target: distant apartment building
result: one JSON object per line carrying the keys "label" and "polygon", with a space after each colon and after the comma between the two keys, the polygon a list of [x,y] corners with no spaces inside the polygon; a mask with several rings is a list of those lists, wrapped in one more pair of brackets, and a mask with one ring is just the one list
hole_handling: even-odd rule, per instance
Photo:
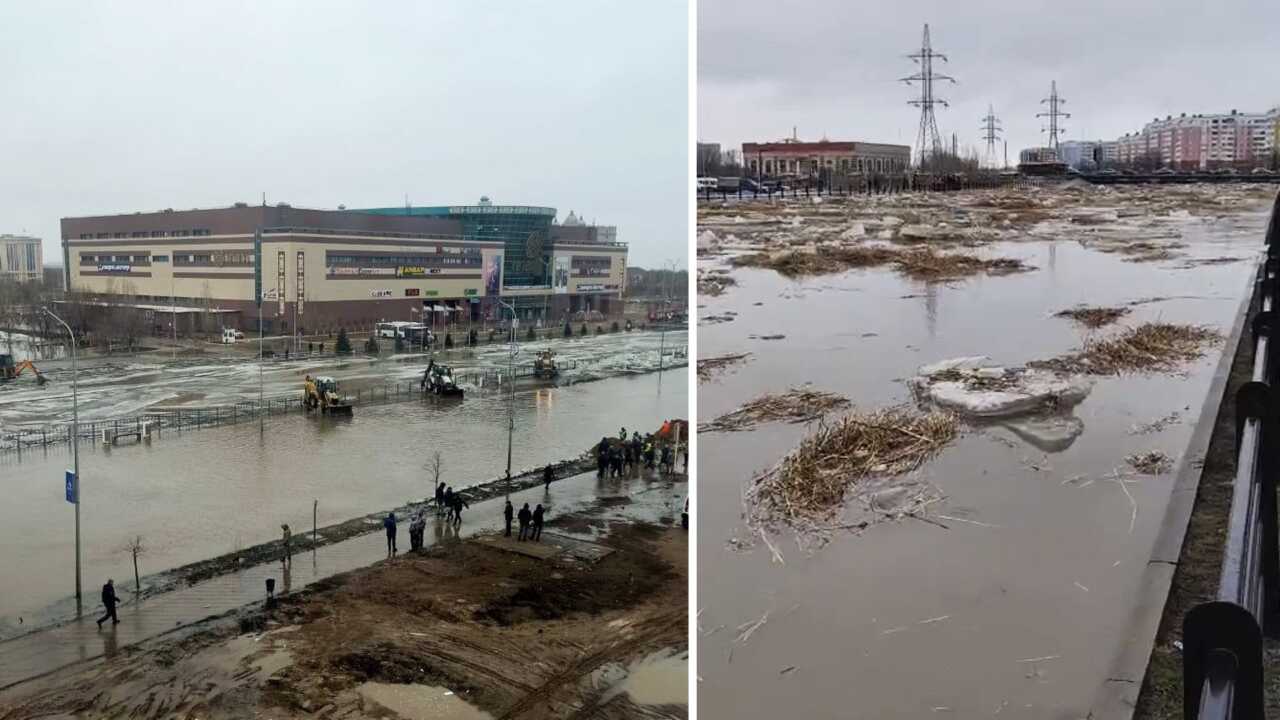
{"label": "distant apartment building", "polygon": [[1116,161],[1125,164],[1148,164],[1188,171],[1228,167],[1248,168],[1265,166],[1272,162],[1273,155],[1280,146],[1280,107],[1261,113],[1241,113],[1235,110],[1225,114],[1206,115],[1202,114],[1167,116],[1163,119],[1155,118],[1140,131],[1127,134],[1117,140]]}
{"label": "distant apartment building", "polygon": [[43,280],[42,240],[38,238],[26,236],[3,234],[0,238],[0,279],[22,282]]}
{"label": "distant apartment building", "polygon": [[829,141],[805,142],[793,138],[777,142],[744,143],[742,147],[742,162],[749,175],[770,177],[791,176],[815,176],[824,171],[843,174],[864,173],[904,173],[911,165],[911,150],[909,146],[855,141]]}

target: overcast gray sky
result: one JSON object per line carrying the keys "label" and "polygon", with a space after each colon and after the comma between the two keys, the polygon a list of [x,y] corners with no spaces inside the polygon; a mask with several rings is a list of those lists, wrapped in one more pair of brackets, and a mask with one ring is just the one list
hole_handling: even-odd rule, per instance
{"label": "overcast gray sky", "polygon": [[906,104],[919,90],[896,81],[917,71],[906,55],[919,47],[923,23],[929,22],[934,49],[950,55],[940,70],[957,78],[957,85],[939,85],[939,94],[952,104],[937,110],[938,127],[947,140],[955,131],[960,145],[986,150],[978,128],[990,102],[1006,128],[1011,162],[1019,149],[1046,142],[1036,115],[1054,79],[1071,114],[1064,139],[1113,139],[1160,115],[1200,112],[1261,111],[1280,103],[1280,83],[1275,70],[1276,46],[1280,39],[1280,3],[1275,0],[1076,0],[849,2],[841,0],[700,0],[698,7],[698,139],[740,149],[741,142],[789,137],[795,124],[802,139],[865,140],[915,145],[920,111]]}
{"label": "overcast gray sky", "polygon": [[31,2],[0,0],[0,232],[34,233],[44,238],[46,259],[61,263],[59,220],[61,216],[218,206],[266,200],[320,208],[402,205],[473,203],[484,193],[496,203],[545,205],[618,227],[619,239],[630,243],[630,264],[658,267],[669,258],[687,265],[688,121],[688,10],[685,0],[493,2],[434,0],[430,2]]}

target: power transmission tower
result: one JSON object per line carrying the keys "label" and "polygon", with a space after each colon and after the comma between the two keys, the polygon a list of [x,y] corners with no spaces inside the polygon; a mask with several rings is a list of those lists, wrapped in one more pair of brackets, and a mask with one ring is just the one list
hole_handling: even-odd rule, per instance
{"label": "power transmission tower", "polygon": [[953,77],[933,72],[933,61],[940,58],[944,63],[949,61],[946,55],[933,51],[930,41],[929,27],[927,22],[924,26],[921,48],[916,52],[907,56],[920,66],[918,73],[900,80],[908,85],[918,81],[921,92],[919,99],[909,101],[908,104],[921,109],[919,128],[915,151],[918,166],[923,166],[926,160],[942,153],[943,148],[936,122],[934,110],[935,105],[949,106],[946,100],[934,96],[934,81],[943,81],[956,82]]}
{"label": "power transmission tower", "polygon": [[1052,149],[1057,153],[1059,145],[1058,136],[1066,132],[1065,127],[1060,127],[1058,122],[1060,118],[1067,118],[1071,117],[1069,113],[1064,112],[1059,108],[1067,102],[1057,94],[1056,81],[1051,81],[1051,92],[1049,97],[1041,100],[1041,105],[1048,103],[1048,112],[1037,113],[1036,117],[1049,117],[1049,128],[1042,128],[1042,132],[1047,132],[1049,136],[1048,147]]}
{"label": "power transmission tower", "polygon": [[988,113],[982,120],[983,124],[981,128],[983,132],[982,138],[986,141],[986,150],[984,159],[988,167],[995,167],[996,161],[996,143],[1001,137],[1003,130],[998,117],[994,115],[993,107],[989,105]]}

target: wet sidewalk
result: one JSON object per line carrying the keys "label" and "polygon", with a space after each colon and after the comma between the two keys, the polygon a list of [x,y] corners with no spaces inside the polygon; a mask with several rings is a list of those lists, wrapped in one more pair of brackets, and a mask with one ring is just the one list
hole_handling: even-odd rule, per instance
{"label": "wet sidewalk", "polygon": [[[96,587],[87,589],[85,615],[65,625],[0,642],[0,690],[77,662],[116,655],[121,649],[191,624],[266,599],[265,580],[275,578],[278,596],[331,576],[387,559],[385,534],[380,530],[317,549],[295,554],[290,567],[277,561],[248,567],[240,571],[118,607],[119,626],[112,627],[109,620],[100,630],[94,621],[102,611]],[[547,522],[554,524],[556,518],[596,507],[604,511],[598,517],[654,521],[664,518],[677,519],[687,487],[684,482],[674,482],[648,474],[633,478],[599,480],[593,472],[556,481],[548,493],[539,486],[511,494],[513,506],[542,503],[547,509]],[[458,536],[463,539],[502,528],[502,496],[476,503],[464,513]],[[456,537],[443,521],[429,511],[425,544],[430,546]],[[409,550],[408,517],[397,516],[400,521],[397,543],[401,553]],[[600,498],[630,497],[631,503],[597,503]],[[122,577],[116,580],[122,590],[129,586]]]}

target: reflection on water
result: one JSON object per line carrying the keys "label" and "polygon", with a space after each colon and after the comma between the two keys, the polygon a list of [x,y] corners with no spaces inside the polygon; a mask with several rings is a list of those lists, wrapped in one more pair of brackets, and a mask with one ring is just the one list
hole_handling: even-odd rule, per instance
{"label": "reflection on water", "polygon": [[[354,418],[342,420],[298,414],[269,417],[262,433],[257,424],[236,425],[184,434],[168,433],[151,443],[103,449],[92,443],[81,443],[82,525],[86,584],[94,588],[106,576],[122,578],[133,574],[123,542],[141,533],[151,551],[141,561],[141,572],[148,574],[278,538],[282,522],[301,534],[311,528],[313,500],[318,500],[318,524],[322,526],[432,495],[426,463],[436,450],[443,454],[442,480],[457,488],[502,476],[505,469],[508,434],[506,398],[493,394],[451,403],[416,401],[358,408]],[[73,511],[63,498],[63,472],[72,463],[69,449],[60,447],[41,453],[0,456],[0,480],[7,499],[0,506],[0,584],[0,621],[21,609],[39,608],[69,593],[74,569]],[[657,376],[652,374],[516,393],[512,473],[577,455],[617,426],[657,429],[664,418],[687,415],[687,369],[668,374],[659,392]]]}

